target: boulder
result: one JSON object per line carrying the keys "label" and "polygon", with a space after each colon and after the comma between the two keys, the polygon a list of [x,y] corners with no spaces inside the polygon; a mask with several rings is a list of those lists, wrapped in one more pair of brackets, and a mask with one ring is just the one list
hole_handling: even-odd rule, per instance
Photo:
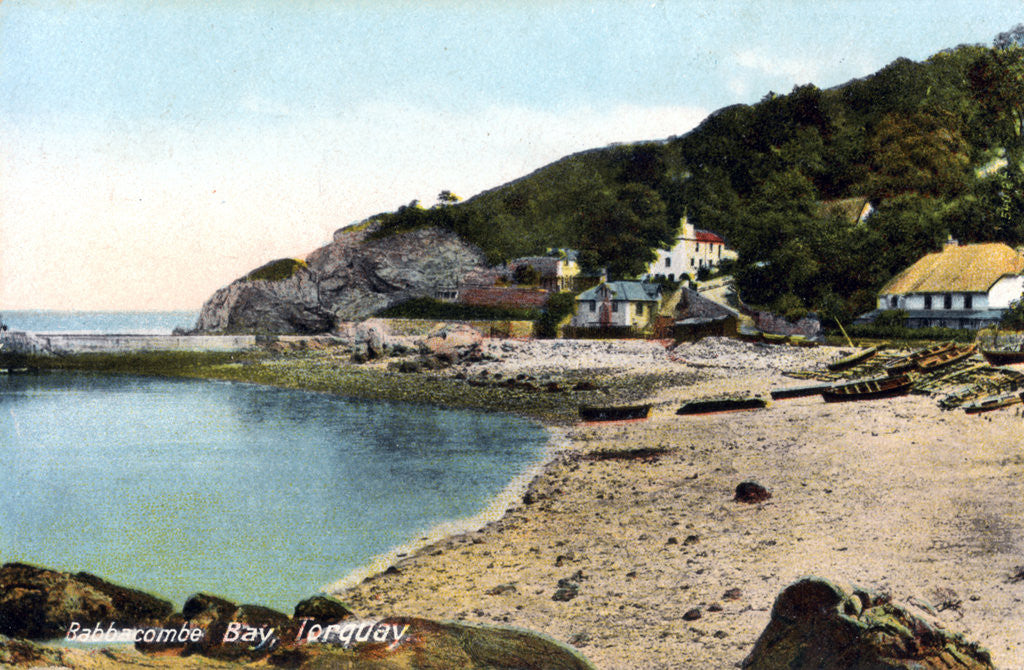
{"label": "boulder", "polygon": [[308,619],[313,623],[321,625],[329,625],[347,619],[354,618],[354,614],[346,605],[336,598],[325,595],[317,595],[304,600],[297,604],[294,610],[293,619],[297,620]]}
{"label": "boulder", "polygon": [[63,667],[65,663],[63,650],[50,647],[41,646],[27,640],[19,639],[12,639],[0,634],[0,667]]}
{"label": "boulder", "polygon": [[738,502],[753,504],[759,503],[770,499],[772,494],[766,488],[755,482],[749,481],[738,484],[735,491],[734,500]]}
{"label": "boulder", "polygon": [[769,623],[741,667],[751,670],[787,669],[846,670],[902,669],[907,670],[989,670],[993,667],[988,652],[943,628],[941,622],[924,611],[912,611],[907,607],[895,604],[889,598],[860,589],[844,589],[824,579],[809,577],[798,581],[783,590],[775,602]]}
{"label": "boulder", "polygon": [[173,608],[170,603],[141,592],[116,585],[84,572],[73,574],[17,563],[9,563],[0,568],[0,634],[31,639],[48,639],[64,636],[72,622],[77,622],[82,628],[104,622],[116,622],[119,627],[155,625],[171,614]]}

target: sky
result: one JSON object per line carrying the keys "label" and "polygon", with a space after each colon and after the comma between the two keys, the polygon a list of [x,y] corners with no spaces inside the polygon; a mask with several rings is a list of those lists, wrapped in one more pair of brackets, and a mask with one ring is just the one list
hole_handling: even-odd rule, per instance
{"label": "sky", "polygon": [[465,198],[531,172],[568,154],[613,143],[658,139],[684,134],[715,109],[810,83],[825,89],[874,72],[900,56],[918,60],[959,44],[990,44],[996,34],[1024,21],[1024,0],[916,0],[606,1],[510,0],[491,2],[236,0],[213,2],[174,0],[0,0],[0,313],[5,309],[110,310],[198,309],[215,290],[271,259],[303,256],[329,241],[334,230],[417,199],[429,207],[446,188]]}

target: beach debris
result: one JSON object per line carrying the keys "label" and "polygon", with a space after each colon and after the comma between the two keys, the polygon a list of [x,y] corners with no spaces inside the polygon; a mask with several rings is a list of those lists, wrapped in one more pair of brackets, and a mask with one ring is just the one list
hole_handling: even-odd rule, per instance
{"label": "beach debris", "polygon": [[923,611],[914,614],[906,607],[892,602],[888,597],[862,589],[844,589],[822,578],[808,576],[785,588],[775,601],[769,623],[741,667],[751,670],[766,670],[778,668],[832,670],[844,670],[850,668],[884,668],[908,670],[933,670],[953,668],[959,670],[989,670],[993,668],[989,653],[976,644],[946,630],[938,619]]}
{"label": "beach debris", "polygon": [[579,582],[585,579],[582,570],[579,570],[571,576],[566,578],[559,579],[556,590],[552,596],[552,600],[565,602],[571,600],[579,595],[580,586]]}
{"label": "beach debris", "polygon": [[771,492],[761,485],[752,481],[745,481],[736,486],[734,500],[738,502],[754,504],[769,500],[772,496]]}
{"label": "beach debris", "polygon": [[0,569],[0,635],[40,640],[65,636],[72,625],[77,623],[80,630],[102,623],[118,622],[118,626],[143,625],[155,625],[173,612],[171,603],[142,592],[113,584],[88,573],[82,572],[72,574],[20,563],[6,563]]}

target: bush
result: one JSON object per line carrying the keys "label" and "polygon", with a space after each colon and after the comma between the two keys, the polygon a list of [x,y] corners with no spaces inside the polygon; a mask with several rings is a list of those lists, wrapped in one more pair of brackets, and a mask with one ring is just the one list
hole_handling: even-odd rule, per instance
{"label": "bush", "polygon": [[1024,299],[1019,299],[1012,302],[1009,308],[1003,313],[1000,323],[1000,327],[1009,330],[1024,330]]}
{"label": "bush", "polygon": [[552,295],[549,299],[544,312],[536,321],[536,336],[543,338],[557,337],[557,325],[567,316],[574,313],[576,305],[575,297],[572,293],[565,292]]}

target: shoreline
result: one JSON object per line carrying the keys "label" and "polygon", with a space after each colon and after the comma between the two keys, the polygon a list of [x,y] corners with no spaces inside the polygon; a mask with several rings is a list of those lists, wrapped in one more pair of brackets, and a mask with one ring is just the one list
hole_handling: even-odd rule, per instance
{"label": "shoreline", "polygon": [[[1010,579],[1024,549],[1024,461],[1019,452],[1020,413],[1010,410],[979,417],[939,410],[933,397],[911,396],[871,402],[822,404],[820,398],[780,400],[767,409],[683,418],[673,412],[686,399],[729,392],[759,392],[795,382],[780,372],[837,358],[839,348],[800,350],[715,340],[687,346],[683,362],[670,360],[662,347],[606,344],[608,357],[578,361],[579,371],[598,372],[613,392],[599,397],[626,402],[644,396],[655,406],[648,421],[604,424],[570,423],[570,413],[545,402],[517,406],[516,401],[547,397],[506,388],[468,388],[467,381],[501,369],[504,378],[540,374],[572,344],[511,343],[508,357],[440,372],[389,376],[380,368],[361,368],[371,379],[415,386],[416,393],[384,393],[435,402],[437,390],[461,384],[460,403],[478,399],[477,409],[517,409],[565,439],[552,444],[519,498],[512,492],[490,519],[452,529],[434,528],[421,547],[382,555],[378,571],[347,575],[329,587],[362,616],[407,615],[529,628],[576,647],[599,668],[731,667],[745,657],[764,628],[777,593],[801,576],[815,575],[933,604],[944,624],[989,648],[997,667],[1018,667],[1024,659],[1024,633],[1012,624],[1024,617],[1024,589]],[[257,372],[263,364],[216,366],[187,376],[265,383],[272,377],[288,388],[313,379],[319,391],[341,392],[346,372],[334,371],[336,384],[308,372],[332,359],[321,355],[269,363],[274,373]],[[734,486],[750,478],[772,490],[773,499],[750,507],[732,501]],[[563,405],[586,403],[591,393],[560,396]],[[575,583],[567,599],[554,598],[563,580]]]}

